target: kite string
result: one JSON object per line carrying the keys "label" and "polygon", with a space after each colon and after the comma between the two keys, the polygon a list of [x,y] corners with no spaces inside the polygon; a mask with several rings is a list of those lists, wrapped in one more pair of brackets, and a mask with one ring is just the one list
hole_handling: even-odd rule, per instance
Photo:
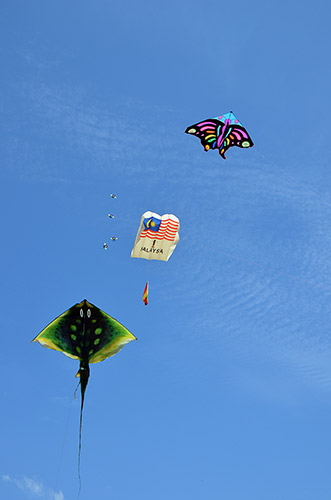
{"label": "kite string", "polygon": [[79,381],[74,392],[74,399],[77,400],[76,394],[80,384],[81,383],[80,380]]}

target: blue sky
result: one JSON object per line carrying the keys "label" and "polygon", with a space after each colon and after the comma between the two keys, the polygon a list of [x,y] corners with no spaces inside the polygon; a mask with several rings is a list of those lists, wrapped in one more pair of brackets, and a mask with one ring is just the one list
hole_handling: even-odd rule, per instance
{"label": "blue sky", "polygon": [[[77,472],[79,401],[74,401],[76,362],[30,342],[45,325],[84,297],[120,321],[138,338],[113,358],[92,366],[84,413],[81,471],[82,483],[81,499],[152,500],[330,500],[331,343],[330,339],[331,287],[331,192],[329,122],[330,112],[329,3],[266,2],[155,2],[63,1],[51,2],[14,0],[0,4],[1,63],[0,106],[2,264],[1,329],[2,333],[0,495],[7,500],[29,499],[64,500],[75,498],[78,490]],[[168,263],[129,259],[141,215],[146,210],[177,215],[181,221],[180,242]],[[198,140],[183,133],[189,124],[232,110],[247,128],[256,146],[250,150],[230,149],[224,162],[215,151],[205,153]],[[144,307],[142,295],[146,280],[150,280],[150,305]],[[101,247],[105,240],[110,244],[107,253]]]}

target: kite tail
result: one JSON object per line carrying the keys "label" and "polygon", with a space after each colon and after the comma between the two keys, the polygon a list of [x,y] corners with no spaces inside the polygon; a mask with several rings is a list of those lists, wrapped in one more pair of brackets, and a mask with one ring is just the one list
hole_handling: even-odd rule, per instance
{"label": "kite tail", "polygon": [[77,498],[79,497],[81,489],[81,477],[80,470],[81,448],[81,440],[82,422],[83,410],[85,395],[86,388],[88,383],[89,375],[89,367],[88,362],[80,361],[80,368],[78,374],[76,375],[80,377],[81,393],[81,402],[80,415],[79,438],[78,463],[79,490]]}

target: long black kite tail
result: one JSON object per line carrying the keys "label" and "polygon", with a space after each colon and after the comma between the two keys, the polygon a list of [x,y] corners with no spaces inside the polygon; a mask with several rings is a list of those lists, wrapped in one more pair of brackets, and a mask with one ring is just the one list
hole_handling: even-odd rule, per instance
{"label": "long black kite tail", "polygon": [[79,371],[77,375],[80,376],[81,394],[81,401],[80,416],[79,435],[79,439],[78,462],[78,467],[79,489],[77,499],[79,497],[81,489],[81,476],[80,472],[81,452],[81,443],[82,423],[83,411],[85,395],[86,388],[88,383],[89,375],[89,366],[87,361],[86,365],[82,360],[81,362]]}

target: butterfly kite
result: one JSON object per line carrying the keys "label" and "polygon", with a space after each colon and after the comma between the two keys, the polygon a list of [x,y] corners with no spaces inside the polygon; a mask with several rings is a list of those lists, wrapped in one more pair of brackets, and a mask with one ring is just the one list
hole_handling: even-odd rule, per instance
{"label": "butterfly kite", "polygon": [[217,117],[208,119],[190,126],[185,131],[186,133],[197,136],[206,151],[210,149],[219,149],[219,154],[226,160],[225,153],[230,147],[235,146],[245,148],[252,147],[254,144],[247,131],[232,112]]}
{"label": "butterfly kite", "polygon": [[97,363],[115,354],[121,350],[123,346],[131,341],[137,339],[123,325],[97,307],[90,303],[85,299],[81,302],[76,304],[55,319],[36,337],[32,340],[39,342],[42,346],[62,352],[67,356],[80,362],[80,366],[76,376],[80,377],[81,395],[80,423],[79,434],[79,458],[78,465],[80,463],[82,416],[85,393],[88,382],[90,370],[89,363]]}

